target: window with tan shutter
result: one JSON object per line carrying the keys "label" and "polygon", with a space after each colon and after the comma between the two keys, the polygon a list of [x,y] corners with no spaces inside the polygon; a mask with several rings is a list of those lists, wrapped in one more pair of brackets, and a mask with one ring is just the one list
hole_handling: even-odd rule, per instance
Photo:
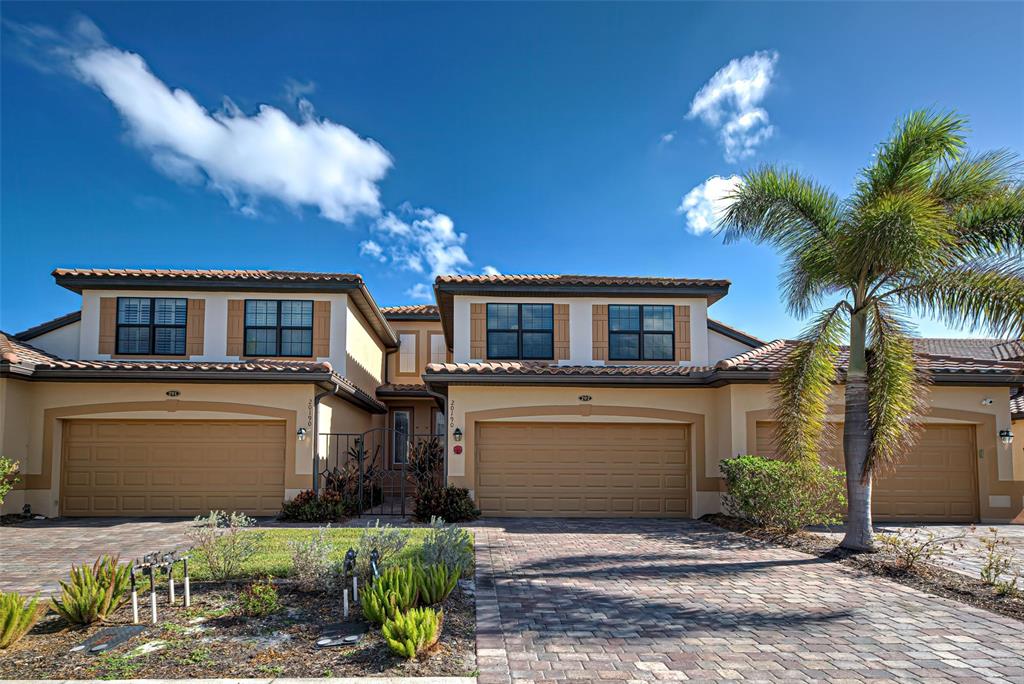
{"label": "window with tan shutter", "polygon": [[430,334],[430,362],[442,364],[447,361],[447,349],[443,334]]}

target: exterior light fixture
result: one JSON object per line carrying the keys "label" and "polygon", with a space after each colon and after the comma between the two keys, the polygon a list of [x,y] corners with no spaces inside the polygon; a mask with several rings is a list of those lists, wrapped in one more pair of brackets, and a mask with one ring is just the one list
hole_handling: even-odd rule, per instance
{"label": "exterior light fixture", "polygon": [[298,441],[302,441],[305,439],[307,432],[306,428],[300,427],[297,431],[297,437]]}
{"label": "exterior light fixture", "polygon": [[999,431],[998,435],[1002,444],[1006,446],[1010,446],[1012,444],[1014,436],[1010,429],[1004,429]]}
{"label": "exterior light fixture", "polygon": [[463,434],[460,428],[456,428],[452,434],[455,442],[459,442],[462,440]]}

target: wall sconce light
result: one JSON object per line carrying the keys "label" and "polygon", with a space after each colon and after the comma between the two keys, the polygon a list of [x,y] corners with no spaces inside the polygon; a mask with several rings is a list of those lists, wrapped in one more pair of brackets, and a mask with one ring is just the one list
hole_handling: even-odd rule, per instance
{"label": "wall sconce light", "polygon": [[1001,442],[1004,446],[1009,446],[1012,444],[1014,436],[1010,429],[1004,429],[1000,430],[998,434]]}
{"label": "wall sconce light", "polygon": [[453,432],[453,438],[455,442],[459,442],[462,440],[463,434],[460,428],[456,428]]}
{"label": "wall sconce light", "polygon": [[307,432],[306,428],[300,427],[297,431],[297,437],[298,441],[302,441],[305,439]]}

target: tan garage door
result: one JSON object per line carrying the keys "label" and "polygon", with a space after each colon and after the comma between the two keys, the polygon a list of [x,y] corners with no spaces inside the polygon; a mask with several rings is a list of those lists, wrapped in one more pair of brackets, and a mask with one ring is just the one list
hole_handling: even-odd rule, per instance
{"label": "tan garage door", "polygon": [[[879,521],[927,521],[971,522],[978,519],[978,487],[977,483],[974,426],[954,424],[929,424],[925,428],[918,443],[900,465],[875,480],[873,495],[873,517]],[[769,422],[757,422],[757,449],[759,454],[776,455],[773,444],[774,424]],[[840,442],[826,457],[826,461],[836,467],[843,468],[843,454]],[[837,426],[841,435],[842,424]]]}
{"label": "tan garage door", "polygon": [[621,517],[690,517],[690,432],[688,426],[660,424],[631,424],[511,423],[479,423],[476,438],[477,469],[477,497],[483,513],[490,516]]}
{"label": "tan garage door", "polygon": [[217,509],[243,511],[253,515],[273,515],[279,512],[284,493],[285,423],[267,421],[71,420],[64,426],[61,506],[63,516],[191,516]]}

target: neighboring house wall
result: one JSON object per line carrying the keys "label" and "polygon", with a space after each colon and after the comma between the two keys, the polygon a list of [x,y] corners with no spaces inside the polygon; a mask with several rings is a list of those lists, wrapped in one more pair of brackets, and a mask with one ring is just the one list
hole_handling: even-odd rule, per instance
{"label": "neighboring house wall", "polygon": [[[663,388],[495,387],[449,386],[449,406],[453,407],[449,428],[449,444],[455,444],[450,434],[456,426],[463,431],[464,454],[449,453],[449,482],[474,490],[478,486],[474,447],[476,428],[481,421],[628,422],[679,422],[698,427],[703,436],[692,440],[693,517],[720,510],[720,460],[755,450],[755,422],[772,419],[772,387],[768,385],[735,385],[704,389]],[[930,394],[932,410],[924,422],[973,424],[977,441],[980,517],[984,521],[1024,520],[1024,453],[1000,445],[997,432],[1010,426],[1007,388],[933,387]],[[832,399],[832,421],[842,421],[842,392],[838,388]]]}
{"label": "neighboring house wall", "polygon": [[25,341],[27,344],[62,358],[77,358],[80,348],[80,334],[81,326],[80,322],[73,322]]}
{"label": "neighboring house wall", "polygon": [[690,359],[679,364],[700,366],[708,365],[707,300],[699,298],[606,298],[564,297],[491,297],[456,295],[453,301],[453,362],[460,363],[484,360],[471,354],[471,304],[508,303],[568,304],[569,310],[569,359],[563,359],[562,363],[573,365],[604,364],[606,361],[594,359],[593,309],[595,305],[621,304],[688,305],[690,318]]}
{"label": "neighboring house wall", "polygon": [[358,387],[373,396],[376,389],[383,381],[384,347],[374,334],[369,324],[357,309],[352,301],[348,300],[345,310],[347,321],[343,329],[346,340],[345,364],[341,372]]}
{"label": "neighboring house wall", "polygon": [[[431,339],[440,340],[443,346],[444,337],[440,321],[404,320],[389,320],[389,324],[402,341],[415,340],[415,365],[411,372],[403,371],[401,367],[401,358],[403,349],[390,353],[388,357],[388,383],[403,384],[422,384],[422,374],[426,365],[431,362]],[[451,354],[446,352],[444,360],[451,360]]]}
{"label": "neighboring house wall", "polygon": [[732,338],[712,330],[708,330],[708,353],[709,363],[713,365],[719,361],[751,351],[754,347],[738,341]]}
{"label": "neighboring house wall", "polygon": [[[4,504],[3,512],[19,511],[24,503],[29,503],[34,511],[46,515],[58,514],[61,453],[61,421],[78,418],[101,419],[185,419],[276,420],[286,422],[286,463],[283,497],[311,486],[313,438],[298,441],[296,429],[304,425],[311,432],[314,394],[318,391],[312,384],[234,384],[35,382],[0,378],[0,409],[3,413],[2,442],[5,456],[22,462],[22,481]],[[172,399],[166,395],[172,389],[181,393]]]}
{"label": "neighboring house wall", "polygon": [[[82,295],[82,317],[80,325],[79,346],[77,352],[63,357],[90,360],[117,358],[131,359],[135,357],[100,352],[101,322],[101,303],[104,298],[131,297],[170,297],[204,301],[203,354],[188,357],[195,361],[227,361],[242,358],[237,354],[228,354],[228,336],[229,300],[302,300],[318,302],[330,302],[330,331],[329,354],[309,357],[320,361],[329,361],[336,372],[346,375],[346,327],[350,318],[348,314],[349,298],[343,293],[314,293],[294,294],[262,291],[248,292],[221,292],[169,290],[83,290]],[[318,351],[314,342],[313,354]]]}

